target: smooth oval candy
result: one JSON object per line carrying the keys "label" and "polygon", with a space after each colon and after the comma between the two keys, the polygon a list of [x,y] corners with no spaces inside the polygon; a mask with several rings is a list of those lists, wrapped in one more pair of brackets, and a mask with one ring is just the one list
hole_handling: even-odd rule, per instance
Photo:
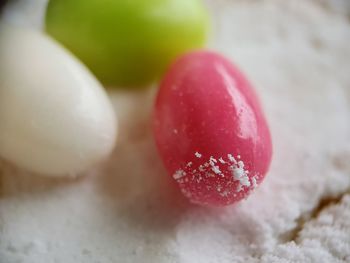
{"label": "smooth oval candy", "polygon": [[80,172],[99,161],[110,153],[114,145],[116,136],[116,117],[111,104],[103,88],[84,66],[57,44],[39,32],[17,28],[8,25],[0,24],[0,156],[28,170],[49,175],[57,175]]}
{"label": "smooth oval candy", "polygon": [[199,51],[182,56],[172,65],[161,83],[155,106],[154,119],[154,135],[161,156],[167,169],[179,186],[184,195],[194,203],[205,205],[219,206],[231,204],[244,198],[262,181],[269,168],[272,154],[272,145],[269,129],[259,102],[253,88],[242,73],[226,59],[215,53],[203,51]]}
{"label": "smooth oval candy", "polygon": [[47,32],[69,49],[87,65],[103,84],[110,86],[139,87],[146,86],[156,79],[176,56],[190,50],[203,46],[208,32],[208,14],[201,0],[110,0],[106,1],[96,0],[49,0],[46,18],[46,28]]}

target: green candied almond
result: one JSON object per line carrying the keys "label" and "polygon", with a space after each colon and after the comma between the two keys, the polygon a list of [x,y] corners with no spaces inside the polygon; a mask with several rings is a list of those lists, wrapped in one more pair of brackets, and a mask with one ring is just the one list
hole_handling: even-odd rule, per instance
{"label": "green candied almond", "polygon": [[98,77],[101,82],[107,86],[139,87],[148,85],[157,79],[175,57],[190,50],[202,47],[205,43],[209,25],[209,18],[203,3],[199,0],[51,0],[48,5],[46,19],[46,31],[53,37],[60,42],[79,58]]}

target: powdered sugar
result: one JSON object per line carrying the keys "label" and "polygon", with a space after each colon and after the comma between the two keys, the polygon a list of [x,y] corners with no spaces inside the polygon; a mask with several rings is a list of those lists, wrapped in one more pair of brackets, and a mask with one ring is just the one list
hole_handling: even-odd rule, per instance
{"label": "powdered sugar", "polygon": [[219,175],[222,174],[222,173],[219,168],[219,166],[215,166],[215,164],[212,168],[212,170],[215,174]]}
{"label": "powdered sugar", "polygon": [[200,153],[196,152],[195,155],[197,158],[201,158],[202,156]]}
{"label": "powdered sugar", "polygon": [[186,172],[185,172],[182,170],[178,170],[174,173],[173,177],[176,181],[177,180],[185,176],[186,176]]}
{"label": "powdered sugar", "polygon": [[[215,158],[212,156],[205,162],[199,165],[197,169],[192,166],[193,162],[188,162],[186,166],[182,169],[177,170],[174,174],[173,177],[181,186],[185,181],[181,179],[186,176],[186,171],[190,178],[186,182],[190,182],[192,180],[199,184],[204,177],[213,177],[218,176],[225,177],[226,172],[221,172],[228,168],[231,174],[233,181],[238,182],[236,189],[237,193],[242,191],[245,187],[247,188],[251,187],[251,191],[257,187],[256,175],[252,175],[252,179],[248,177],[249,171],[245,169],[245,165],[243,160],[236,161],[236,158],[240,160],[240,156],[235,158],[233,154],[227,154],[227,158],[226,160],[222,157]],[[219,193],[224,188],[221,184],[216,186]],[[226,197],[230,191],[228,189],[223,193]],[[196,152],[194,156],[196,156],[200,153]]]}

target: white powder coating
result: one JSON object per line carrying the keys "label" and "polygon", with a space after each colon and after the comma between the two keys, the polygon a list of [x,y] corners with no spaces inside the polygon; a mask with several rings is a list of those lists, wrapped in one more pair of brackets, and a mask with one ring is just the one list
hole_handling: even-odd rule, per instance
{"label": "white powder coating", "polygon": [[[249,176],[248,178],[249,171],[244,169],[244,162],[240,160],[240,161],[237,162],[237,164],[230,167],[231,168],[234,180],[239,181],[240,184],[237,189],[237,193],[241,191],[243,186],[249,187],[250,185],[251,187],[251,183],[249,180]],[[256,186],[256,181],[254,177],[255,183]],[[253,185],[255,184],[252,181]],[[255,185],[254,189],[256,187]],[[238,156],[237,157],[238,159]],[[253,181],[253,178],[252,179]]]}
{"label": "white powder coating", "polygon": [[[227,154],[228,159],[225,161],[223,157],[218,157],[218,160],[212,156],[210,156],[209,160],[203,164],[198,165],[198,170],[194,167],[192,167],[193,163],[189,161],[186,166],[177,170],[173,175],[173,177],[180,185],[184,183],[190,182],[195,183],[200,183],[204,177],[213,177],[218,176],[225,177],[225,175],[222,171],[228,170],[231,171],[233,180],[238,182],[236,190],[237,193],[241,191],[246,187],[252,186],[250,190],[254,190],[257,186],[256,175],[250,179],[248,175],[249,171],[244,169],[244,162],[241,160],[237,162],[233,155],[234,154]],[[221,185],[215,186],[220,193],[223,188],[225,188],[224,192],[227,194],[230,193],[231,185],[232,182],[229,178],[228,183],[226,188]],[[184,181],[182,178],[188,174],[191,179],[187,178]],[[198,153],[196,151],[195,155]]]}
{"label": "white powder coating", "polygon": [[178,170],[174,173],[173,177],[176,181],[177,180],[185,176],[187,174],[182,170]]}
{"label": "white powder coating", "polygon": [[221,173],[221,172],[218,166],[213,166],[212,169],[212,171],[216,174],[220,175]]}
{"label": "white powder coating", "polygon": [[236,161],[232,154],[228,154],[228,159],[232,162],[236,163]]}
{"label": "white powder coating", "polygon": [[[350,90],[350,45],[349,0],[309,0],[301,1],[285,0],[245,1],[209,0],[209,4],[214,18],[212,46],[233,59],[246,73],[260,94],[272,131],[274,146],[274,158],[270,172],[265,181],[248,199],[235,206],[219,209],[198,208],[189,204],[171,184],[172,178],[166,174],[156,153],[148,126],[154,91],[141,93],[113,92],[112,97],[120,117],[120,131],[119,144],[110,161],[90,172],[85,177],[75,180],[52,180],[27,174],[5,163],[0,164],[0,263],[46,263],[50,262],[80,263],[243,263],[350,262],[350,194],[344,195],[341,201],[327,208],[303,225],[295,239],[291,234],[300,220],[316,207],[322,198],[340,194],[350,188]],[[25,18],[18,9],[30,14],[43,0],[12,1],[12,19],[24,23],[37,24],[37,18]]]}
{"label": "white powder coating", "polygon": [[219,159],[219,161],[221,164],[225,164],[225,162],[222,158],[221,156]]}
{"label": "white powder coating", "polygon": [[239,180],[240,178],[246,174],[243,168],[243,167],[238,166],[235,166],[231,167],[231,168],[233,175],[233,176],[235,180]]}
{"label": "white powder coating", "polygon": [[196,152],[195,155],[197,158],[201,158],[202,156],[200,153]]}
{"label": "white powder coating", "polygon": [[251,179],[252,181],[252,185],[254,190],[257,186],[257,181],[255,176],[251,178],[253,179]]}

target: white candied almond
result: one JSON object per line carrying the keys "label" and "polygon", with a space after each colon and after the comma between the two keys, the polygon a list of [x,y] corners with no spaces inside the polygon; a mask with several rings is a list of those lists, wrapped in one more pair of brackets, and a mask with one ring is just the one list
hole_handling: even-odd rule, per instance
{"label": "white candied almond", "polygon": [[64,175],[82,172],[109,155],[115,144],[117,129],[117,121],[114,110],[103,87],[87,69],[87,68],[62,47],[41,32],[0,24],[0,156],[17,165],[30,171],[48,175]]}

